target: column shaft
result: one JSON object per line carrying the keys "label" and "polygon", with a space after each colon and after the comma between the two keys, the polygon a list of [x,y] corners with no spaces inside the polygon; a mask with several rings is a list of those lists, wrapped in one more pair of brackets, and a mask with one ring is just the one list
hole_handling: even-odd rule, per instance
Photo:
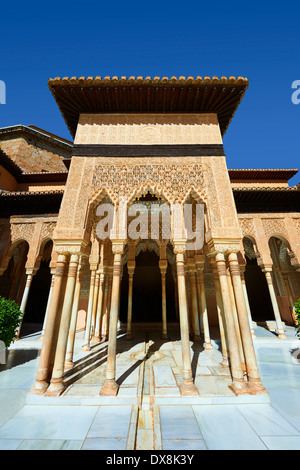
{"label": "column shaft", "polygon": [[90,284],[89,297],[87,313],[86,326],[84,339],[84,343],[82,349],[84,351],[89,351],[90,349],[91,329],[93,312],[94,292],[95,288],[95,284],[96,268],[95,268],[91,270]]}
{"label": "column shaft", "polygon": [[240,353],[238,345],[233,314],[233,308],[231,301],[228,285],[226,265],[225,259],[223,253],[217,253],[216,258],[217,269],[218,273],[223,304],[226,327],[228,342],[230,357],[230,364],[233,381],[233,386],[236,391],[241,391],[245,388],[245,384],[241,364]]}
{"label": "column shaft", "polygon": [[220,287],[218,275],[215,271],[213,277],[214,285],[215,289],[216,303],[218,318],[219,327],[223,359],[221,365],[225,366],[225,367],[229,365],[229,357],[228,344],[228,340],[226,332],[225,318],[223,304]]}
{"label": "column shaft", "polygon": [[100,332],[102,316],[103,301],[104,295],[104,273],[100,273],[99,282],[98,298],[97,303],[96,322],[95,331],[93,339],[94,344],[95,343],[99,343],[101,340],[101,332]]}
{"label": "column shaft", "polygon": [[242,341],[246,364],[247,373],[250,385],[258,386],[262,388],[253,344],[249,322],[242,285],[239,265],[236,253],[231,253],[228,258],[229,260],[229,267],[232,280],[238,315]]}
{"label": "column shaft", "polygon": [[51,282],[49,291],[47,304],[43,324],[41,336],[40,340],[42,340],[44,336],[47,319],[48,314],[50,305],[51,297],[53,289],[54,281],[55,277],[55,273],[53,273],[51,278]]}
{"label": "column shaft", "polygon": [[279,309],[275,292],[272,279],[271,272],[266,270],[265,273],[266,278],[269,291],[272,305],[275,318],[277,326],[278,338],[281,339],[286,339]]}
{"label": "column shaft", "polygon": [[184,264],[184,252],[182,246],[177,247],[175,243],[174,250],[176,257],[177,277],[178,295],[179,307],[181,340],[183,372],[183,383],[180,388],[182,395],[191,395],[198,394],[198,391],[193,382],[193,379],[191,365],[191,354],[189,338],[188,312],[185,277]]}
{"label": "column shaft", "polygon": [[74,346],[75,342],[76,328],[78,313],[78,309],[80,297],[82,277],[82,264],[78,268],[75,289],[73,303],[71,317],[69,336],[66,357],[65,368],[68,369],[73,366],[73,358]]}
{"label": "column shaft", "polygon": [[197,287],[198,301],[200,313],[200,325],[202,324],[203,329],[204,341],[204,349],[212,349],[209,327],[208,316],[207,306],[205,293],[205,289],[204,276],[202,271],[198,271],[196,277],[197,283]]}
{"label": "column shaft", "polygon": [[107,357],[106,380],[100,391],[100,395],[116,395],[119,387],[115,380],[116,370],[116,358],[117,336],[117,330],[119,311],[120,281],[122,265],[122,254],[125,246],[119,244],[115,247],[113,243],[112,249],[114,254],[113,269],[112,294],[111,295],[111,305],[109,319],[109,329],[108,348]]}
{"label": "column shaft", "polygon": [[65,295],[59,329],[55,358],[50,386],[46,393],[48,396],[61,394],[65,387],[63,383],[64,367],[67,345],[68,336],[69,332],[73,302],[77,273],[79,259],[79,255],[71,255],[69,266]]}
{"label": "column shaft", "polygon": [[54,351],[56,346],[56,332],[59,328],[60,312],[59,306],[66,264],[67,264],[67,256],[61,253],[58,257],[56,266],[54,283],[49,308],[43,342],[35,384],[32,390],[33,393],[40,394],[44,393],[48,386],[49,377],[52,359],[52,351]]}
{"label": "column shaft", "polygon": [[192,313],[192,317],[194,336],[194,340],[196,341],[200,341],[200,328],[199,321],[198,302],[197,298],[196,279],[196,273],[194,269],[190,270],[190,287],[191,301]]}

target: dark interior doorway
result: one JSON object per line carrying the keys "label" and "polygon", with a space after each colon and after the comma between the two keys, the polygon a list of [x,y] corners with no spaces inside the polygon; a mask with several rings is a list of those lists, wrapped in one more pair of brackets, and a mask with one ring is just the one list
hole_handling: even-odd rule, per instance
{"label": "dark interior doorway", "polygon": [[250,259],[246,256],[247,262],[245,272],[245,278],[247,290],[251,312],[252,320],[256,322],[262,322],[274,319],[274,314],[267,284],[265,276],[261,269],[258,265],[256,259]]}
{"label": "dark interior doorway", "polygon": [[33,277],[23,320],[20,333],[20,337],[40,331],[42,328],[46,311],[51,282],[50,260],[53,243],[50,241],[44,246],[43,256],[38,271]]}
{"label": "dark interior doorway", "polygon": [[[146,250],[148,251],[142,252],[136,257],[136,265],[133,280],[132,322],[162,322],[162,298],[161,275],[159,267],[159,258],[155,252]],[[176,321],[174,283],[170,266],[168,266],[166,277],[167,320],[169,322]],[[121,288],[120,317],[120,321],[126,323],[127,319],[128,285],[128,273],[127,266],[124,266]]]}

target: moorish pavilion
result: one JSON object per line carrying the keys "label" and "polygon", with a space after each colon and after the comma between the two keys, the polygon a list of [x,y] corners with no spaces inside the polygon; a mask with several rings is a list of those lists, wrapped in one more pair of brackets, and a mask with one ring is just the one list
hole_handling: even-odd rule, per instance
{"label": "moorish pavilion", "polygon": [[[199,343],[206,352],[213,348],[213,332],[217,334],[223,359],[221,365],[230,371],[230,386],[235,394],[266,394],[260,379],[255,353],[255,325],[262,324],[281,340],[285,340],[285,326],[295,324],[294,303],[300,296],[300,185],[292,186],[288,181],[297,174],[297,169],[228,169],[223,146],[223,137],[248,87],[248,80],[242,77],[171,77],[122,77],[50,78],[48,85],[74,141],[69,141],[34,126],[17,125],[0,129],[0,295],[16,300],[24,314],[18,337],[36,329],[41,331],[42,346],[35,383],[31,393],[48,396],[59,396],[66,390],[65,375],[73,367],[74,343],[77,332],[82,331],[82,350],[89,354],[96,343],[107,344],[105,379],[97,393],[101,395],[117,395],[119,391],[116,374],[118,332],[121,324],[129,341],[134,337],[135,324],[147,323],[150,338],[152,324],[159,324],[162,339],[167,341],[170,324],[179,328],[181,367],[181,395],[198,395],[192,371],[191,344]],[[149,224],[144,231],[141,222],[138,228],[139,236],[131,237],[128,228],[133,219],[123,213],[141,205],[149,212],[153,206],[158,212],[158,229],[155,237]],[[188,203],[192,208],[203,207],[203,244],[190,245],[184,208]],[[98,228],[106,215],[98,210],[104,204],[113,208],[113,221],[105,237],[100,236]],[[159,214],[162,206],[169,208],[170,230],[166,234]],[[197,222],[192,212],[192,227]]]}

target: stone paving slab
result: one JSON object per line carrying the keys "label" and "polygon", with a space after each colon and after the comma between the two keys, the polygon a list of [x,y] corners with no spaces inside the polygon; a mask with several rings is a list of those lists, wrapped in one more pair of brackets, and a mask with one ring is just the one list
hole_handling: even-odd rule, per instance
{"label": "stone paving slab", "polygon": [[[172,450],[241,449],[253,450],[257,449],[300,450],[300,365],[292,362],[291,349],[295,343],[294,332],[288,331],[289,340],[278,340],[274,334],[264,340],[262,329],[259,329],[260,338],[254,342],[263,385],[268,389],[269,395],[233,395],[228,388],[228,370],[219,365],[221,359],[218,340],[213,341],[215,349],[206,351],[190,349],[194,354],[208,363],[198,360],[194,378],[201,394],[197,397],[185,397],[178,395],[178,386],[152,387],[154,368],[169,366],[176,383],[180,380],[180,366],[167,362],[176,355],[179,363],[181,354],[179,341],[173,340],[166,343],[154,340],[151,366],[146,367],[148,382],[147,390],[153,393],[153,404],[148,400],[143,401],[144,420],[140,429],[139,440],[135,443],[135,435],[138,418],[137,392],[136,381],[138,374],[135,368],[126,376],[126,367],[131,368],[136,362],[130,355],[141,350],[142,342],[126,344],[120,335],[118,358],[119,373],[125,374],[117,397],[103,397],[99,395],[100,384],[99,377],[104,377],[105,364],[95,368],[73,383],[61,397],[45,397],[28,394],[35,377],[41,343],[33,340],[18,341],[15,345],[6,367],[0,366],[0,449],[54,450],[91,449],[118,450],[141,448],[150,448],[153,442],[154,449]],[[88,361],[88,353],[81,353],[82,337],[77,342],[76,358],[80,361]],[[104,344],[93,348],[92,353],[96,358],[98,349],[105,348]],[[152,413],[152,431],[150,425],[149,413]],[[211,360],[215,365],[208,365]],[[90,364],[84,371],[89,370]],[[211,375],[204,373],[210,371]]]}

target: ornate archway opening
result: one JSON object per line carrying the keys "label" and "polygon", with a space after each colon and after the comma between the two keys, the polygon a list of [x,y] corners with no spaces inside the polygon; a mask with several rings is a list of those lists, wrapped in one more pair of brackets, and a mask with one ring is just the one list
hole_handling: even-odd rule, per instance
{"label": "ornate archway opening", "polygon": [[22,337],[42,330],[42,328],[46,311],[51,281],[51,277],[50,264],[53,246],[52,240],[45,240],[40,249],[40,256],[39,267],[36,273],[33,277],[28,298],[20,332],[20,337]]}
{"label": "ornate archway opening", "polygon": [[247,291],[250,307],[253,322],[265,322],[274,319],[274,314],[265,276],[258,264],[253,241],[248,237],[243,237],[243,243],[246,262],[245,273],[244,273]]}
{"label": "ornate archway opening", "polygon": [[3,274],[0,278],[0,295],[4,297],[9,298],[16,301],[20,305],[26,281],[26,273],[25,266],[29,249],[29,246],[27,242],[23,240],[19,240],[11,246],[10,253],[10,259],[8,263],[7,267]]}
{"label": "ornate archway opening", "polygon": [[269,240],[269,244],[270,252],[273,263],[273,276],[274,286],[282,319],[286,323],[290,325],[294,325],[295,321],[294,303],[300,296],[300,275],[292,265],[291,258],[292,253],[288,241],[281,236],[272,236]]}

